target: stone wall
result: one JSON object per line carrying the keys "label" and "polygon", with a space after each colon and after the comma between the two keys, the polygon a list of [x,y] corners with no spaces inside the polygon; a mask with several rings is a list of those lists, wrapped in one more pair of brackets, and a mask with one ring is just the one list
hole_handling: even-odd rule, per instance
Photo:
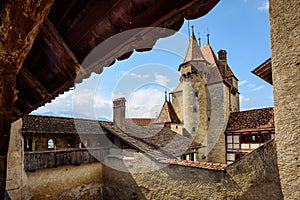
{"label": "stone wall", "polygon": [[[280,186],[278,173],[275,142],[273,141],[252,152],[240,160],[229,166],[223,171],[212,170],[199,168],[176,165],[171,164],[154,171],[141,173],[132,173],[123,171],[119,171],[106,166],[104,169],[103,179],[104,183],[103,191],[104,199],[130,199],[134,193],[140,199],[193,199],[250,199],[266,199],[279,200],[283,198]],[[124,160],[120,159],[114,162],[119,162],[118,167],[123,166],[123,170],[127,166],[133,167]],[[135,164],[139,164],[138,160]]]}
{"label": "stone wall", "polygon": [[282,188],[285,199],[299,199],[300,195],[299,184],[300,186],[300,141],[300,86],[300,28],[300,4],[299,0],[290,0],[286,1],[278,0],[270,0],[270,18],[271,38],[272,60],[272,66],[274,93],[274,105],[276,141],[277,145],[278,163]]}
{"label": "stone wall", "polygon": [[274,140],[272,140],[259,148],[253,151],[227,167],[226,172],[231,178],[239,187],[243,194],[240,199],[270,199],[274,200],[279,199],[283,199],[282,190],[281,192],[280,182],[277,164],[276,144]]}
{"label": "stone wall", "polygon": [[57,200],[61,199],[66,200],[80,199],[87,200],[95,200],[102,199],[102,165],[99,163],[92,163],[88,164],[83,164],[79,166],[67,166],[55,168],[45,169],[36,170],[35,172],[26,172],[25,186],[22,190],[23,198],[27,200],[34,199],[38,199],[51,200],[55,199]]}
{"label": "stone wall", "polygon": [[23,181],[25,177],[24,165],[23,160],[23,141],[21,131],[20,132],[22,125],[22,120],[20,119],[12,123],[11,130],[11,136],[9,145],[7,171],[7,182],[6,189],[10,195],[11,199],[15,200],[22,199],[21,192],[20,194],[20,189],[23,187],[24,183]]}
{"label": "stone wall", "polygon": [[211,107],[210,109],[211,115],[209,123],[207,138],[208,152],[208,161],[213,162],[226,163],[226,153],[225,136],[224,134],[230,111],[229,106],[229,90],[227,86],[223,82],[219,82],[219,83],[208,85],[209,96],[211,101],[210,102]]}

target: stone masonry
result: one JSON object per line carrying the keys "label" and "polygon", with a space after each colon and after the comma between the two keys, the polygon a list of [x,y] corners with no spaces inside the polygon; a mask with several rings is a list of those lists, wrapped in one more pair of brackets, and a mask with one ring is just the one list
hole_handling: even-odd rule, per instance
{"label": "stone masonry", "polygon": [[300,183],[300,122],[299,124],[300,116],[300,50],[300,4],[299,0],[290,0],[286,1],[278,0],[270,0],[270,14],[271,36],[272,62],[272,66],[274,93],[274,101],[275,125],[279,172],[283,194],[285,199],[299,199],[300,195],[299,187]]}

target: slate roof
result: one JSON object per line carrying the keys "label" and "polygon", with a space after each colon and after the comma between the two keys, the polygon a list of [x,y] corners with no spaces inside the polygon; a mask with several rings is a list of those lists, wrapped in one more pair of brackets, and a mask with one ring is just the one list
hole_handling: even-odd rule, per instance
{"label": "slate roof", "polygon": [[264,131],[269,130],[273,131],[275,130],[274,119],[274,113],[273,108],[261,108],[263,109],[258,109],[250,110],[239,112],[235,112],[231,113],[228,122],[226,130],[226,132],[241,132],[239,133],[254,131]]}
{"label": "slate roof", "polygon": [[27,115],[22,118],[23,122],[22,130],[20,130],[24,133],[47,133],[54,134],[52,133],[61,134],[78,134],[76,133],[85,134],[99,134],[101,131],[101,126],[99,125],[99,121],[93,120],[81,119],[77,119],[61,117],[40,116],[34,115]]}
{"label": "slate roof", "polygon": [[159,115],[155,121],[153,122],[156,123],[180,123],[180,121],[172,105],[169,101],[165,101]]}
{"label": "slate roof", "polygon": [[151,126],[146,128],[144,127],[138,131],[138,134],[132,130],[128,129],[124,132],[112,123],[110,122],[101,122],[102,127],[119,137],[124,141],[126,141],[135,146],[139,150],[148,154],[156,159],[163,158],[171,158],[173,159],[184,154],[188,153],[193,152],[193,149],[200,148],[200,144],[193,143],[192,139],[183,136],[169,129],[164,127],[160,127],[156,126],[156,131],[151,131],[155,127]]}

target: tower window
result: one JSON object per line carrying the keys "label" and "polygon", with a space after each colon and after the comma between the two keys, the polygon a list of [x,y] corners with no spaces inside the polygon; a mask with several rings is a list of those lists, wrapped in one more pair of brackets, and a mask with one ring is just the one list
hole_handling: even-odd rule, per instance
{"label": "tower window", "polygon": [[197,112],[197,107],[193,107],[193,112]]}
{"label": "tower window", "polygon": [[194,94],[194,98],[195,96],[197,99],[198,95],[198,92],[195,92]]}
{"label": "tower window", "polygon": [[194,127],[192,127],[192,131],[195,132],[196,130],[196,128]]}

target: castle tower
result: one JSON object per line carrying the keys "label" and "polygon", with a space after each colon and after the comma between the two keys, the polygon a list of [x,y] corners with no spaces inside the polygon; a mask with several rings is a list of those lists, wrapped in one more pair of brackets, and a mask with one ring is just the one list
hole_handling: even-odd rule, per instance
{"label": "castle tower", "polygon": [[201,143],[203,146],[204,141],[207,136],[207,99],[206,84],[209,71],[209,67],[210,63],[205,60],[203,55],[200,49],[200,47],[194,34],[192,31],[192,35],[190,39],[188,49],[185,58],[183,62],[179,67],[180,77],[180,81],[182,85],[182,111],[183,131],[183,135],[194,138],[194,142]]}
{"label": "castle tower", "polygon": [[124,97],[120,97],[122,98],[115,99],[113,102],[113,121],[114,125],[118,126],[120,129],[125,130],[125,115],[126,107],[125,105],[126,101]]}

